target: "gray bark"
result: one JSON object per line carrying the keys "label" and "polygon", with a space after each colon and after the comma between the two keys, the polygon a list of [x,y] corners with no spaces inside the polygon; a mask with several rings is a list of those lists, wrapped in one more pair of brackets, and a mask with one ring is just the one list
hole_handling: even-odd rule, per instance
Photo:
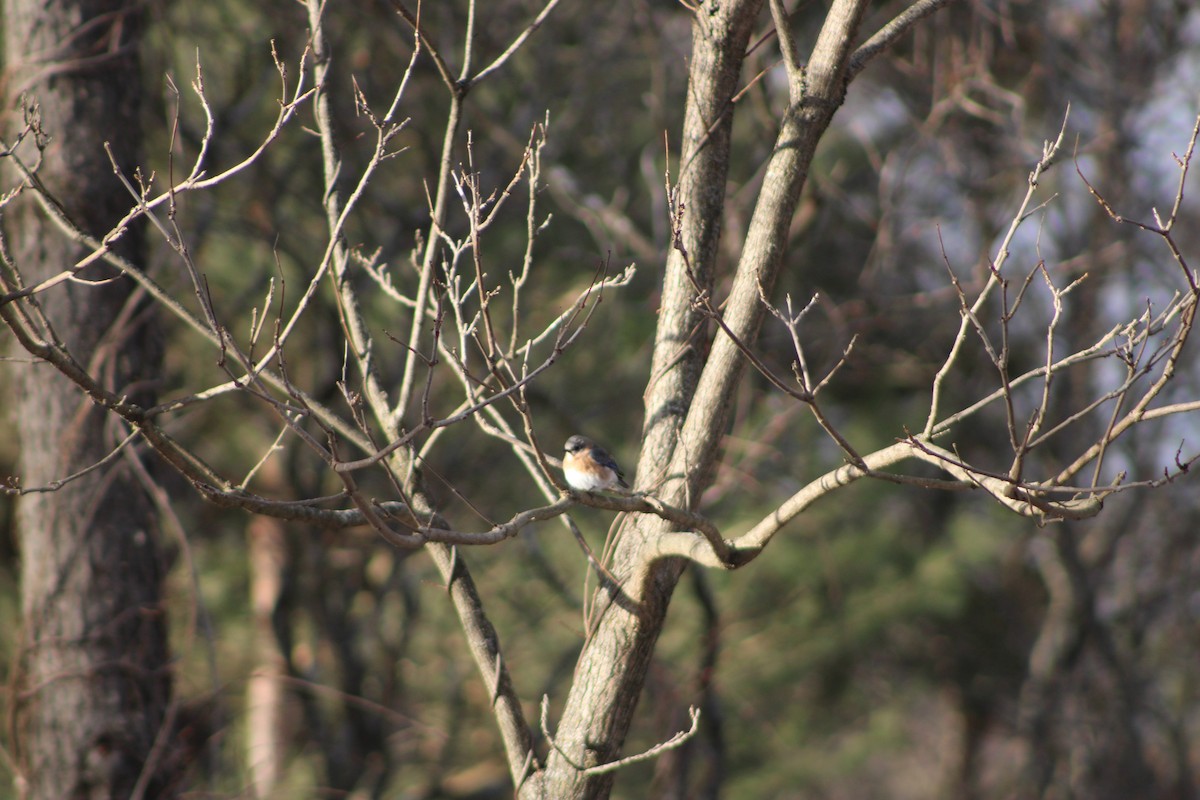
{"label": "gray bark", "polygon": [[[152,504],[124,455],[53,492],[27,494],[19,501],[18,520],[24,624],[16,699],[20,775],[29,798],[127,798],[137,791],[160,798],[166,790],[161,774],[141,777],[167,711],[171,688],[161,587],[164,572]],[[18,90],[40,105],[44,128],[51,138],[38,175],[72,220],[93,235],[104,236],[132,202],[113,174],[102,145],[108,141],[125,170],[134,167],[139,151],[139,4],[122,0],[4,0],[4,27],[9,109],[16,107]],[[108,388],[142,404],[153,398],[149,383],[159,364],[158,337],[129,280],[118,278],[102,285],[67,281],[36,297],[61,344]],[[43,486],[101,461],[126,433],[110,427],[105,413],[52,368],[46,365],[16,369],[16,394],[11,413],[21,441],[19,472],[24,487]],[[13,256],[28,281],[40,280],[72,265],[85,254],[50,226],[27,195],[5,222]],[[130,229],[114,247],[126,257],[140,258],[142,236]],[[96,265],[77,276],[86,281],[115,277],[111,268]],[[27,164],[35,159],[27,142],[20,151]]]}
{"label": "gray bark", "polygon": [[[581,655],[539,792],[554,798],[607,798],[616,772],[585,772],[618,759],[683,563],[681,559],[651,560],[646,546],[668,529],[659,518],[641,517],[624,532],[613,559],[614,571],[626,594],[602,612]],[[651,383],[646,393],[647,432],[637,473],[639,490],[655,485],[658,498],[691,509],[709,481],[736,388],[747,362],[729,337],[718,333],[710,348],[697,348],[692,330],[699,319],[692,306],[695,295],[682,258],[674,254],[668,263]],[[833,4],[808,63],[807,80],[792,79],[790,105],[781,125],[723,315],[728,326],[744,342],[754,342],[764,314],[758,287],[769,293],[782,267],[788,229],[817,144],[843,100],[853,42],[865,8],[864,0],[839,0]],[[685,208],[681,238],[688,248],[693,271],[707,289],[719,240],[732,99],[750,31],[762,7],[760,0],[745,0],[702,9],[696,14],[683,163],[687,165],[679,197]],[[661,369],[683,354],[676,379],[665,380]],[[681,353],[680,346],[693,335],[691,348]],[[664,417],[677,419],[673,425],[659,425]],[[691,153],[712,147],[692,162]],[[700,137],[700,126],[711,133]]]}

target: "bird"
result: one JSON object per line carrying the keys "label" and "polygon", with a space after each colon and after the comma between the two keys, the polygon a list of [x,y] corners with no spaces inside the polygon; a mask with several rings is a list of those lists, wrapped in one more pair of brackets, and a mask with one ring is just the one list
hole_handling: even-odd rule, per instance
{"label": "bird", "polygon": [[589,438],[579,435],[573,435],[565,442],[565,454],[563,460],[563,471],[567,484],[574,489],[590,492],[603,491],[618,486],[625,489],[629,488],[621,469],[610,455]]}

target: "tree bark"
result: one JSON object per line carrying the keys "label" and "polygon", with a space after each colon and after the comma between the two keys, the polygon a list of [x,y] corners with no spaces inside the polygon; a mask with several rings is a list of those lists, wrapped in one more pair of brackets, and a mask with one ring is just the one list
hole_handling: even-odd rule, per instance
{"label": "tree bark", "polygon": [[[128,463],[129,451],[54,491],[23,495],[18,512],[24,628],[16,694],[17,744],[24,796],[35,799],[161,797],[169,791],[165,775],[147,763],[166,716],[171,687],[161,587],[164,571],[152,503]],[[104,236],[133,202],[115,176],[102,146],[107,142],[124,171],[136,166],[140,148],[139,3],[122,0],[4,0],[4,22],[9,110],[17,105],[19,93],[28,93],[26,104],[39,103],[43,127],[51,138],[37,175],[73,221],[92,235]],[[98,264],[38,296],[37,301],[57,340],[109,388],[141,404],[153,399],[149,381],[157,374],[161,349],[152,319],[129,280]],[[20,475],[24,487],[44,486],[93,465],[108,456],[128,431],[110,428],[105,414],[56,371],[45,367],[16,370],[15,422],[20,432]],[[22,198],[7,222],[12,254],[27,280],[41,280],[75,264],[85,253],[52,229],[29,198]],[[143,236],[131,228],[112,246],[124,256],[140,260]],[[28,165],[37,157],[27,139],[20,154]]]}
{"label": "tree bark", "polygon": [[[707,353],[695,348],[695,277],[701,291],[710,291],[724,203],[724,164],[728,159],[728,128],[732,123],[732,101],[750,31],[762,7],[760,0],[746,0],[701,8],[695,16],[684,157],[684,176],[679,200],[684,209],[680,239],[688,249],[693,276],[687,276],[688,262],[674,253],[668,263],[652,374],[646,393],[646,435],[638,470],[638,489],[654,488],[657,497],[671,504],[693,509],[711,476],[736,388],[745,370],[746,360],[728,336],[719,332]],[[540,790],[553,798],[604,798],[610,794],[616,771],[586,771],[618,759],[684,562],[680,559],[652,560],[646,546],[669,529],[658,517],[641,517],[625,530],[614,554],[613,571],[626,593],[601,612],[580,659]],[[742,342],[754,342],[764,314],[759,291],[770,292],[782,267],[787,234],[816,146],[844,97],[852,46],[866,5],[865,0],[835,0],[808,61],[806,80],[797,72],[791,78],[789,106],[780,127],[729,296],[723,304],[725,323]],[[674,425],[659,425],[664,418],[675,419]],[[711,74],[718,65],[724,74]]]}
{"label": "tree bark", "polygon": [[[638,474],[650,469],[661,471],[670,458],[708,349],[707,324],[700,310],[692,303],[696,284],[710,290],[714,282],[724,213],[734,111],[733,97],[739,88],[741,69],[752,28],[762,6],[762,0],[744,0],[721,6],[711,18],[698,13],[693,25],[693,42],[675,204],[683,210],[679,221],[678,244],[668,254],[651,368],[651,380],[643,429],[643,448]],[[662,473],[646,474],[646,483],[656,483]]]}
{"label": "tree bark", "polygon": [[[714,14],[697,13],[693,25],[693,44],[676,204],[684,209],[678,233],[680,247],[670,253],[665,273],[646,409],[642,451],[637,473],[639,488],[659,484],[672,476],[662,471],[671,461],[707,352],[703,317],[691,302],[695,295],[694,279],[706,288],[712,285],[720,239],[734,110],[732,103],[753,24],[762,6],[762,0],[744,0],[719,6]],[[602,798],[610,793],[615,772],[589,778],[580,770],[616,760],[631,722],[673,589],[682,570],[682,561],[673,561],[658,576],[658,591],[646,593],[640,611],[625,602],[608,606],[581,656],[556,739],[557,748],[549,756],[539,796]],[[637,552],[634,542],[648,532],[627,530],[615,563],[617,578],[627,582],[631,563],[622,556]]]}

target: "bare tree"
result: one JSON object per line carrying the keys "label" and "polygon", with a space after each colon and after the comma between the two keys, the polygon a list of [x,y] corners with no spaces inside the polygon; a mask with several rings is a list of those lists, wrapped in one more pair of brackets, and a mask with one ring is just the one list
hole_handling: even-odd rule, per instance
{"label": "bare tree", "polygon": [[[806,316],[816,304],[776,298],[775,285],[793,268],[788,245],[815,154],[852,81],[878,56],[950,2],[919,0],[865,32],[866,0],[836,0],[803,37],[780,0],[687,5],[693,31],[680,156],[665,181],[666,253],[655,336],[644,396],[642,446],[632,493],[598,494],[568,490],[545,436],[534,393],[588,330],[601,301],[626,290],[638,268],[613,269],[606,259],[562,307],[548,311],[529,301],[533,285],[546,276],[536,248],[548,224],[538,207],[548,126],[538,122],[507,170],[477,162],[476,140],[463,123],[473,93],[505,71],[558,5],[552,0],[481,61],[475,5],[469,5],[455,56],[437,11],[392,3],[410,38],[409,59],[385,98],[375,97],[339,68],[326,5],[307,2],[309,44],[293,62],[273,51],[281,88],[276,119],[251,152],[215,164],[219,134],[200,65],[192,87],[205,121],[188,167],[179,170],[173,149],[165,179],[137,169],[132,155],[110,150],[111,168],[126,177],[128,212],[102,235],[65,212],[47,180],[42,120],[28,118],[21,140],[3,145],[22,178],[5,200],[29,195],[64,240],[86,244],[85,255],[52,276],[32,277],[20,257],[6,258],[0,313],[23,347],[69,380],[122,432],[108,454],[93,455],[99,466],[151,450],[212,504],[329,530],[368,529],[397,551],[424,550],[440,572],[495,716],[510,781],[520,797],[605,798],[621,768],[680,748],[706,724],[694,708],[687,729],[639,754],[624,747],[672,599],[684,569],[736,570],[754,561],[813,503],[864,477],[943,492],[983,493],[1001,507],[1043,523],[1094,517],[1116,493],[1161,485],[1193,463],[1184,451],[1149,475],[1116,474],[1109,466],[1116,443],[1138,427],[1199,408],[1196,399],[1165,400],[1194,324],[1198,282],[1175,235],[1197,132],[1178,159],[1179,182],[1169,211],[1132,224],[1161,243],[1175,295],[1129,318],[1112,318],[1089,341],[1063,340],[1060,321],[1080,281],[1044,262],[1017,264],[1012,250],[1049,199],[1042,183],[1063,160],[1067,126],[1044,142],[995,250],[970,275],[945,255],[946,286],[958,309],[949,342],[922,398],[922,425],[893,427],[891,444],[866,450],[847,433],[826,398],[839,370],[856,357],[852,337],[825,368],[807,355]],[[190,199],[245,178],[271,150],[284,146],[306,115],[319,145],[322,252],[304,254],[302,284],[272,281],[246,320],[236,320],[212,291],[185,221]],[[584,635],[568,694],[533,703],[520,697],[463,549],[506,542],[551,519],[578,536],[598,587],[584,609]],[[159,404],[110,385],[66,343],[40,335],[42,309],[98,261],[115,267],[215,357],[209,381]],[[826,470],[743,530],[727,531],[701,512],[748,369],[774,395],[810,415],[836,453]],[[426,194],[428,216],[407,259],[395,259],[355,225],[363,207],[404,150],[412,95],[426,91],[422,69],[436,76],[447,112]],[[472,502],[457,475],[442,490],[487,523],[472,531],[436,499],[427,465],[455,434],[497,441],[546,503],[527,502],[507,519]],[[742,101],[764,74],[746,76],[746,55],[773,39],[784,68],[773,142],[754,185],[753,209],[739,242],[724,239],[734,123]],[[229,400],[254,413],[269,442],[238,475],[205,459],[202,442],[176,434],[172,424],[191,411]],[[264,492],[263,466],[285,447],[316,462],[332,490],[289,496]],[[109,244],[131,235],[140,220],[157,229],[190,295],[156,278]],[[329,394],[297,356],[320,325],[323,300],[337,317],[336,390]],[[609,545],[597,558],[568,514],[582,506],[621,512]],[[781,374],[759,343],[764,324],[783,332],[790,374]],[[990,376],[984,394],[965,400],[950,389],[980,363]],[[999,447],[976,449],[956,437],[972,423],[1002,431]],[[491,243],[515,229],[523,240],[519,261],[496,263]],[[1035,364],[1015,359],[1012,341],[1032,328],[1043,345]],[[1098,187],[1090,188],[1113,225],[1129,222]],[[349,136],[336,104],[352,104],[361,126]],[[1090,430],[1082,446],[1059,453],[1065,431]],[[255,607],[262,625],[280,589],[272,572],[269,603]],[[256,778],[265,792],[279,779],[266,769]],[[1059,388],[1075,375],[1068,404]]]}

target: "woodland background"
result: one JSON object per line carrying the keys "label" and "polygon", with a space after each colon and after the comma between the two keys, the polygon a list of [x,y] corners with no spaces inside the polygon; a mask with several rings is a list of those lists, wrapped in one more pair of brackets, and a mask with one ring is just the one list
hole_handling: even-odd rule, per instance
{"label": "woodland background", "polygon": [[[1199,502],[1194,475],[1164,485],[1112,495],[1097,518],[1040,525],[980,496],[863,479],[822,499],[780,534],[763,557],[736,571],[689,569],[673,598],[624,751],[636,754],[689,727],[688,706],[702,710],[697,734],[681,746],[620,770],[612,795],[630,798],[1195,797],[1200,759]],[[866,453],[922,428],[931,384],[958,330],[960,305],[949,275],[978,282],[1008,229],[1047,139],[1065,142],[1011,251],[1021,275],[1043,262],[1064,284],[1086,274],[1056,325],[1066,347],[1079,347],[1173,291],[1179,273],[1161,239],[1110,219],[1079,173],[1120,213],[1144,220],[1171,208],[1200,102],[1200,9],[1172,0],[964,0],[932,14],[857,76],[818,149],[792,223],[775,300],[818,298],[800,327],[810,364],[824,376],[858,338],[822,395],[838,431]],[[183,785],[197,797],[508,797],[513,791],[486,685],[474,665],[440,576],[422,550],[397,549],[367,527],[333,530],[207,504],[175,473],[154,465],[174,687],[191,764]],[[664,263],[672,247],[672,210],[666,188],[677,176],[693,12],[680,2],[559,3],[522,47],[465,98],[454,153],[487,190],[508,186],[532,137],[541,146],[534,265],[521,305],[536,329],[568,309],[597,277],[638,267],[627,285],[606,290],[580,335],[526,390],[541,445],[552,455],[577,431],[603,442],[631,474],[637,463]],[[307,15],[297,2],[146,3],[141,64],[144,174],[181,177],[203,140],[205,115],[190,88],[200,66],[215,125],[207,161],[214,174],[253,153],[279,114],[280,77],[271,50],[294,71],[310,41]],[[323,175],[312,112],[306,106],[251,167],[207,191],[181,195],[178,222],[222,322],[245,337],[274,282],[274,302],[294,303],[328,242]],[[462,547],[535,730],[543,694],[557,710],[570,687],[595,576],[574,537],[552,520],[491,547]],[[724,530],[742,530],[844,457],[806,408],[751,370],[740,386],[712,483],[694,505]],[[400,117],[408,119],[344,232],[353,249],[403,275],[425,246],[449,100],[428,51],[414,65]],[[323,12],[334,63],[332,101],[348,177],[365,168],[375,136],[352,91],[385,108],[413,54],[413,29],[390,3],[329,3]],[[422,462],[428,494],[453,525],[480,530],[544,501],[506,445],[467,422],[438,431]],[[788,89],[769,10],[754,27],[733,132],[720,263],[735,264]],[[247,475],[282,430],[253,398],[235,392],[176,416],[171,433],[224,474]],[[0,672],[5,678],[0,797],[16,797],[22,619],[15,507],[25,498],[0,494]],[[289,377],[327,405],[342,403],[347,358],[336,298],[319,292],[287,351]],[[1114,444],[1109,468],[1151,482],[1198,452],[1200,429],[1195,412],[1169,417]],[[187,395],[222,379],[215,351],[170,319],[163,326],[159,398]],[[286,438],[253,478],[267,495],[302,499],[339,490],[313,452]],[[503,0],[474,8],[474,51],[481,64],[498,57],[544,8],[541,3]],[[399,374],[408,327],[368,276],[355,274],[385,372]],[[486,238],[486,267],[500,277],[524,263],[529,228],[523,198],[504,207]],[[431,50],[458,56],[468,11],[460,1],[420,6]],[[996,375],[979,343],[967,348],[948,394],[960,406],[994,389]],[[146,268],[180,301],[197,302],[175,251],[150,231]],[[787,328],[769,317],[753,349],[778,375],[789,376],[795,351]],[[1002,424],[985,418],[964,421],[952,440],[970,454],[1007,448]],[[1045,319],[1013,323],[1009,343],[1014,364],[1044,361]],[[6,399],[0,475],[18,475],[20,419]],[[1200,248],[1200,210],[1191,191],[1180,208],[1177,244],[1185,254]],[[614,511],[579,507],[572,515],[599,556]],[[789,7],[796,41],[812,42],[826,12],[822,3]],[[1200,393],[1194,347],[1181,359],[1169,398],[1182,402]],[[443,414],[461,400],[458,384],[438,378],[428,396]],[[1050,448],[1063,459],[1096,435],[1091,421]],[[27,359],[11,347],[0,383],[8,398]],[[870,33],[905,5],[876,2],[862,26]],[[5,137],[21,127],[20,100],[7,95]],[[1065,393],[1066,409],[1098,377],[1087,375]],[[467,235],[461,208],[449,232]]]}

